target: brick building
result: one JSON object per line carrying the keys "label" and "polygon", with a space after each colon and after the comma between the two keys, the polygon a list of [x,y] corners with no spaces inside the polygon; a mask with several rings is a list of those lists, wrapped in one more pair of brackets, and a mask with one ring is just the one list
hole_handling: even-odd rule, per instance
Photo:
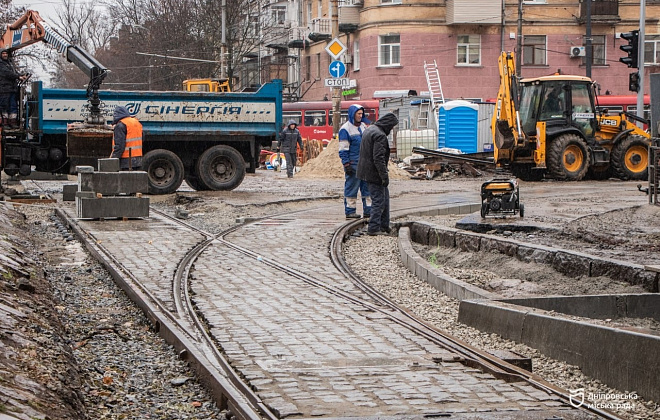
{"label": "brick building", "polygon": [[[360,0],[344,0],[338,3],[340,38],[349,50],[342,58],[347,68],[347,77],[356,81],[354,94],[343,96],[347,99],[371,99],[378,90],[415,90],[420,93],[428,91],[424,69],[424,61],[437,63],[445,97],[485,99],[496,96],[499,79],[497,59],[501,50],[514,51],[518,41],[519,0]],[[586,39],[588,22],[585,3],[581,0],[522,0],[522,6],[522,59],[521,76],[530,77],[556,73],[586,75]],[[270,45],[273,54],[270,61],[288,63],[287,85],[299,100],[319,100],[332,92],[324,86],[323,80],[330,77],[328,67],[333,58],[325,51],[332,34],[331,2],[327,0],[295,0],[270,4],[273,9],[286,10],[279,43]],[[593,62],[590,75],[598,83],[601,94],[628,94],[628,76],[633,70],[618,61],[626,54],[618,48],[628,43],[619,34],[639,28],[640,0],[593,0],[591,14]],[[660,0],[646,0],[646,86],[648,91],[648,76],[660,66],[660,29],[658,25]]]}

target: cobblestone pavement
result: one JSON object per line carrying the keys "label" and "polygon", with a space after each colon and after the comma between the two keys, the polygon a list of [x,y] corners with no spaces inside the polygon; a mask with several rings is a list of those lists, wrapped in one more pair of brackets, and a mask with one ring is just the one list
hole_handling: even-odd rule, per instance
{"label": "cobblestone pavement", "polygon": [[[470,412],[503,412],[501,418],[513,418],[513,412],[535,412],[534,419],[559,413],[565,418],[573,418],[568,406],[553,395],[522,382],[511,383],[452,360],[455,355],[394,322],[391,318],[332,292],[333,288],[362,297],[361,292],[335,268],[329,257],[329,245],[333,232],[346,220],[336,211],[330,211],[317,203],[308,210],[266,219],[242,227],[227,236],[225,240],[258,253],[258,258],[249,257],[217,240],[196,261],[190,285],[195,303],[209,325],[210,331],[234,367],[250,384],[269,408],[279,416],[383,416]],[[168,309],[174,311],[172,280],[177,264],[188,250],[204,239],[202,235],[184,229],[152,213],[150,219],[129,221],[78,221],[80,227],[100,246],[106,249]],[[466,202],[475,196],[471,194],[446,196],[407,195],[405,200],[392,201],[393,213],[398,209]],[[330,289],[314,286],[300,278],[263,263],[264,259],[274,261],[327,284]]]}

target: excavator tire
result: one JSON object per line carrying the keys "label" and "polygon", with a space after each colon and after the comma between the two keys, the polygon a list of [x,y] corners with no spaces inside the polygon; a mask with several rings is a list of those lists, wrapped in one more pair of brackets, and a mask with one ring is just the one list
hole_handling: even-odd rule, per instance
{"label": "excavator tire", "polygon": [[534,169],[535,166],[532,164],[522,164],[512,163],[510,167],[511,172],[515,177],[524,181],[531,182],[537,182],[542,180],[544,176],[545,171],[541,169]]}
{"label": "excavator tire", "polygon": [[148,175],[149,187],[149,193],[154,195],[161,194],[169,194],[175,192],[183,182],[184,176],[184,166],[180,158],[174,153],[165,149],[157,149],[149,152],[143,157],[142,166],[142,170],[146,171]]}
{"label": "excavator tire", "polygon": [[648,164],[649,160],[648,151],[648,140],[641,136],[637,135],[631,135],[622,140],[613,148],[610,159],[612,168],[615,176],[623,180],[639,180],[643,181],[648,179]]}
{"label": "excavator tire", "polygon": [[245,162],[240,153],[235,149],[229,146],[223,145],[218,145],[209,148],[201,155],[197,163],[197,173],[202,184],[208,186],[209,190],[224,191],[232,190],[240,185],[245,176],[246,171]]}
{"label": "excavator tire", "polygon": [[564,134],[551,141],[547,151],[546,163],[548,168],[549,177],[559,180],[572,181],[578,181],[584,178],[588,171],[590,159],[590,153],[586,143],[582,138],[575,134]]}

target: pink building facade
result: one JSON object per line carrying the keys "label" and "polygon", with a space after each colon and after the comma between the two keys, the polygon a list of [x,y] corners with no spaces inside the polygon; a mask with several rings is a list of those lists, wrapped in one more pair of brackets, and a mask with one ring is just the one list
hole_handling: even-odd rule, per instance
{"label": "pink building facade", "polygon": [[[450,99],[468,98],[485,100],[496,96],[499,84],[498,59],[501,51],[515,51],[517,44],[517,1],[506,3],[505,24],[501,24],[501,13],[495,20],[499,23],[477,24],[469,21],[469,12],[465,23],[455,21],[463,18],[451,7],[462,0],[438,1],[433,7],[413,0],[399,4],[381,4],[379,0],[368,0],[360,10],[357,30],[349,34],[342,33],[338,38],[347,46],[348,52],[340,59],[346,63],[348,79],[355,80],[355,86],[345,92],[344,99],[372,99],[379,91],[414,90],[420,95],[428,91],[423,61],[437,63],[444,97]],[[585,49],[586,22],[579,17],[585,15],[580,2],[563,0],[532,0],[523,3],[521,74],[523,78],[561,73],[585,76],[587,72]],[[626,54],[618,48],[628,43],[619,34],[639,28],[639,3],[634,1],[597,0],[591,23],[593,59],[590,76],[597,84],[600,94],[627,95],[632,93],[628,89],[629,74],[635,70],[618,61]],[[333,59],[325,50],[328,40],[310,44],[302,52],[302,100],[308,101],[331,97],[332,89],[324,87],[323,79],[330,77],[328,67]],[[660,44],[657,16],[660,16],[660,4],[652,3],[647,9],[647,62],[644,73],[647,94],[649,85],[649,74],[657,71],[660,66],[655,52],[656,40]],[[499,4],[499,0],[463,0],[462,3],[487,4]]]}

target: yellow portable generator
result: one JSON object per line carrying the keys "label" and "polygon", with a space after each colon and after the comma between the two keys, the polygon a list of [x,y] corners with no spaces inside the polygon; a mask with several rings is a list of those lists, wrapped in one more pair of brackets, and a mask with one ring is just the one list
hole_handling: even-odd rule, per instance
{"label": "yellow portable generator", "polygon": [[520,203],[519,187],[517,180],[500,178],[497,178],[484,182],[481,187],[481,197],[482,201],[481,210],[481,215],[483,219],[490,214],[515,215],[519,213],[520,217],[524,217],[524,205]]}

